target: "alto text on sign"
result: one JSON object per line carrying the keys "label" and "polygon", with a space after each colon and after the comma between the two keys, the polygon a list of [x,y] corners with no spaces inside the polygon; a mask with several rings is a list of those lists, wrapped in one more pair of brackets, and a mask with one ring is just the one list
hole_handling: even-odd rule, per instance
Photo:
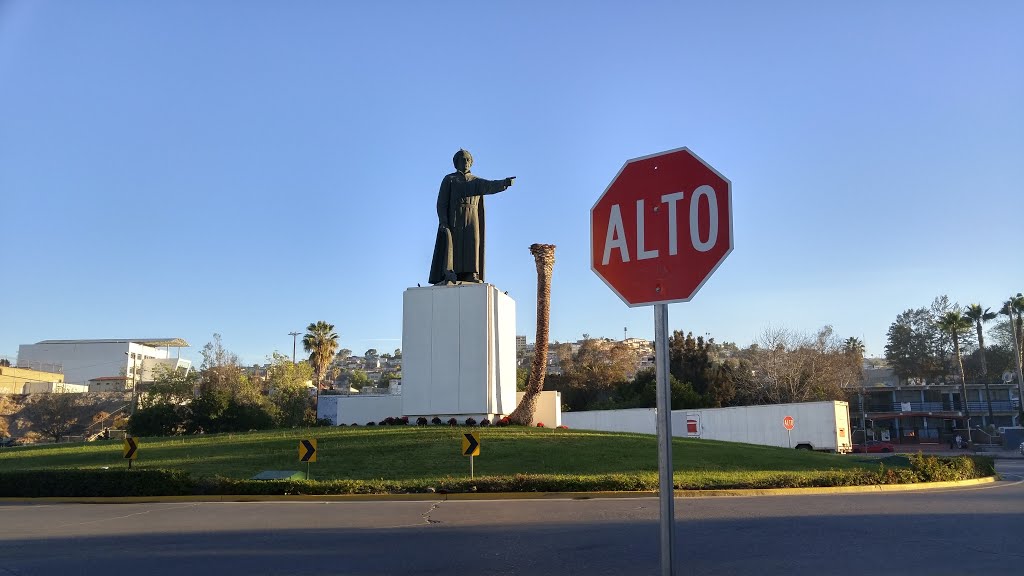
{"label": "alto text on sign", "polygon": [[591,262],[593,271],[628,305],[635,306],[686,301],[690,300],[733,248],[731,182],[686,148],[673,150],[627,161],[591,210]]}

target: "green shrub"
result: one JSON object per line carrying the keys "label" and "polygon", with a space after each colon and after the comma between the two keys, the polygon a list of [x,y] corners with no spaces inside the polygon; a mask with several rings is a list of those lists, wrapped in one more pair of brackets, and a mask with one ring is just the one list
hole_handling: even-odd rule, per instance
{"label": "green shrub", "polygon": [[146,408],[137,410],[131,417],[128,424],[128,432],[134,436],[169,436],[181,433],[184,427],[187,414],[182,408],[176,405],[167,403],[160,403]]}
{"label": "green shrub", "polygon": [[0,497],[35,498],[40,497],[107,497],[130,496],[163,496],[186,495],[194,493],[196,486],[186,472],[176,470],[144,469],[129,470],[124,468],[112,470],[82,469],[60,469],[0,472]]}
{"label": "green shrub", "polygon": [[933,482],[956,481],[993,475],[995,473],[993,460],[989,457],[971,456],[959,456],[939,459],[934,456],[928,456],[918,453],[909,457],[911,469],[921,482]]}

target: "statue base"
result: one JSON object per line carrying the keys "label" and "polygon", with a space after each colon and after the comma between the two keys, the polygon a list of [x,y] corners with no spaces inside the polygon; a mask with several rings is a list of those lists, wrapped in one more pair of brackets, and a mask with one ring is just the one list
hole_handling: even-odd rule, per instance
{"label": "statue base", "polygon": [[484,283],[461,283],[456,285],[409,288],[403,294],[402,377],[402,413],[413,421],[420,416],[445,420],[454,417],[462,424],[465,418],[472,417],[478,420],[499,418],[512,412],[516,405],[515,301],[492,285]]}

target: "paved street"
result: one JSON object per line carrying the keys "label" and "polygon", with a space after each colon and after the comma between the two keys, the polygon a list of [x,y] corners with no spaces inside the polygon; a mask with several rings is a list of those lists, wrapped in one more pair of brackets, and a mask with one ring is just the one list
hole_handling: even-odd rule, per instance
{"label": "paved street", "polygon": [[[191,503],[99,505],[11,504],[0,506],[0,573],[26,576],[68,574],[461,574],[658,574],[657,499],[640,499],[409,502]],[[956,489],[896,493],[679,499],[676,506],[681,574],[1019,574],[1024,556],[1019,535],[1024,514],[1024,460],[1000,460],[1001,482]]]}

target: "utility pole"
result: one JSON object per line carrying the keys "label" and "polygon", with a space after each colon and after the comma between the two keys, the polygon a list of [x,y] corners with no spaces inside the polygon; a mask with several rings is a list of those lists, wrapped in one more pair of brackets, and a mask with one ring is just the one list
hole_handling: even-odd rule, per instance
{"label": "utility pole", "polygon": [[862,387],[858,393],[860,414],[861,418],[862,441],[865,453],[867,452],[866,417],[864,403],[864,388]]}
{"label": "utility pole", "polygon": [[297,332],[293,332],[295,331],[289,333],[293,338],[293,364],[297,363],[296,362],[296,342],[297,336],[301,333]]}
{"label": "utility pole", "polygon": [[123,352],[126,356],[130,355],[132,362],[132,386],[130,412],[130,418],[134,416],[136,410],[137,398],[137,367],[136,363],[137,359],[135,353]]}

